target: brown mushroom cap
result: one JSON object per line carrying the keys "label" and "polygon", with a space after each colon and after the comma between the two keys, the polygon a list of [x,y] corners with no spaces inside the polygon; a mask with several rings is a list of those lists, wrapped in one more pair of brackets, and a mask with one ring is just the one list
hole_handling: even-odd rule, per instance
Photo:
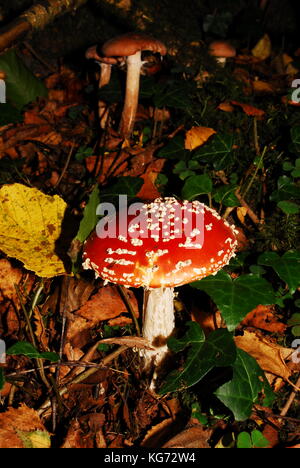
{"label": "brown mushroom cap", "polygon": [[215,41],[210,44],[209,51],[210,55],[217,57],[222,57],[227,58],[234,57],[236,54],[236,49],[232,45],[225,41]]}
{"label": "brown mushroom cap", "polygon": [[[85,242],[83,256],[85,269],[95,269],[98,276],[107,281],[130,287],[138,287],[142,286],[152,288],[180,286],[216,273],[220,269],[227,264],[234,255],[237,244],[233,227],[221,218],[217,212],[197,201],[178,201],[173,198],[157,199],[149,204],[144,205],[141,213],[145,218],[144,227],[134,224],[133,216],[127,218],[127,212],[120,213],[117,219],[117,230],[116,237],[99,238],[96,232]],[[118,230],[118,221],[123,227],[126,216],[129,227],[125,235]],[[188,217],[193,222],[189,225],[194,228],[187,232],[186,226]],[[203,242],[199,244],[199,225],[201,225]],[[201,224],[197,223],[197,218],[201,220]]]}
{"label": "brown mushroom cap", "polygon": [[4,71],[0,71],[0,78],[1,80],[5,80],[6,78],[6,73]]}
{"label": "brown mushroom cap", "polygon": [[86,59],[91,59],[101,63],[104,63],[110,65],[114,65],[118,63],[118,61],[116,58],[110,57],[105,57],[98,54],[98,47],[99,46],[95,45],[87,49],[86,53],[85,54]]}
{"label": "brown mushroom cap", "polygon": [[103,45],[102,50],[103,55],[107,57],[116,57],[129,56],[133,55],[137,52],[146,50],[163,55],[167,54],[167,48],[162,42],[147,35],[139,33],[129,33],[114,38],[108,41]]}

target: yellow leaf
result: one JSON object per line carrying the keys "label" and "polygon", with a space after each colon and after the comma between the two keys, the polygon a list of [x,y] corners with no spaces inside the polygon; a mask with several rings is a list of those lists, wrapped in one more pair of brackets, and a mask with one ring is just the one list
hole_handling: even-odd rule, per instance
{"label": "yellow leaf", "polygon": [[210,136],[216,133],[214,129],[206,127],[198,126],[200,127],[192,127],[191,129],[186,132],[185,139],[185,149],[192,150],[202,145],[208,140]]}
{"label": "yellow leaf", "polygon": [[56,253],[56,242],[59,238],[61,233],[61,226],[64,216],[66,208],[66,203],[58,196],[48,196],[34,188],[29,188],[20,184],[14,184],[10,185],[4,185],[0,190],[0,249],[9,256],[16,258],[22,262],[28,270],[32,270],[38,275],[42,277],[51,277],[65,273],[65,268],[63,263]]}
{"label": "yellow leaf", "polygon": [[51,441],[50,436],[48,432],[40,431],[30,432],[28,433],[20,431],[17,431],[17,433],[26,448],[41,449],[46,449],[50,448],[51,444]]}
{"label": "yellow leaf", "polygon": [[255,47],[251,50],[253,56],[260,59],[261,60],[265,60],[271,55],[272,47],[271,42],[269,37],[266,33],[258,42]]}
{"label": "yellow leaf", "polygon": [[245,217],[247,213],[248,209],[244,207],[237,207],[237,213],[238,219],[242,222],[240,223],[244,224]]}

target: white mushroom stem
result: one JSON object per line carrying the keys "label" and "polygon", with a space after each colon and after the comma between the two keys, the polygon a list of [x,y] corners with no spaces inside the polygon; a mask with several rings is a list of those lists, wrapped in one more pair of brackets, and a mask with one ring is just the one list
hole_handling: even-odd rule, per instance
{"label": "white mushroom stem", "polygon": [[[101,69],[99,83],[99,90],[110,82],[111,74],[111,65],[109,64],[99,62]],[[100,122],[100,128],[105,129],[106,124],[108,116],[108,106],[106,102],[99,99],[98,104],[98,114]]]}
{"label": "white mushroom stem", "polygon": [[2,79],[0,79],[0,103],[2,104],[6,103],[6,85],[4,80]]}
{"label": "white mushroom stem", "polygon": [[222,67],[225,67],[226,61],[226,57],[216,57],[216,60],[218,64]]}
{"label": "white mushroom stem", "polygon": [[157,369],[166,356],[168,352],[167,340],[173,332],[175,323],[174,312],[174,288],[165,287],[145,291],[144,298],[143,337],[147,339],[154,349],[155,350],[144,350],[140,352],[144,358],[145,365],[145,369],[149,369],[153,364]]}
{"label": "white mushroom stem", "polygon": [[120,134],[125,138],[128,138],[131,134],[133,130],[138,103],[140,82],[140,74],[141,68],[144,62],[141,59],[141,50],[132,55],[127,57],[127,69],[126,90],[125,99],[119,130]]}

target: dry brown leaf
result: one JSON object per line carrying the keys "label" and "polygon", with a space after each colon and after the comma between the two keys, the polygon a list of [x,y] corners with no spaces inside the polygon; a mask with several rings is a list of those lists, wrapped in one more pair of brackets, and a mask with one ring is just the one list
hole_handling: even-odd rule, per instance
{"label": "dry brown leaf", "polygon": [[[117,317],[127,311],[126,306],[122,300],[116,288],[112,285],[108,285],[103,287],[74,314],[71,317],[67,332],[67,337],[74,348],[81,348],[89,341],[89,330],[93,328],[101,322]],[[138,306],[137,301],[134,295],[131,291],[128,291],[128,296],[136,316],[138,317]]]}
{"label": "dry brown leaf", "polygon": [[172,438],[167,443],[163,445],[163,448],[210,448],[208,441],[211,435],[212,431],[203,428],[203,426],[198,425],[194,425],[187,428]]}
{"label": "dry brown leaf", "polygon": [[286,329],[286,325],[278,320],[278,319],[274,314],[274,306],[259,305],[247,315],[242,322],[242,325],[262,329],[270,332],[277,333],[283,333]]}
{"label": "dry brown leaf", "polygon": [[133,348],[134,347],[141,349],[147,349],[152,350],[154,349],[146,339],[141,337],[129,336],[121,336],[123,337],[118,337],[103,339],[100,343],[125,345],[126,346]]}
{"label": "dry brown leaf", "polygon": [[218,105],[217,109],[221,110],[225,112],[232,112],[234,111],[234,107],[229,103],[231,102],[223,102]]}
{"label": "dry brown leaf", "polygon": [[265,115],[265,112],[262,110],[248,104],[239,102],[237,101],[231,101],[231,102],[233,105],[241,107],[241,108],[246,114],[250,116],[261,117]]}
{"label": "dry brown leaf", "polygon": [[252,82],[252,86],[254,93],[261,94],[273,94],[275,91],[275,89],[273,85],[267,82],[260,80],[255,80],[253,81]]}
{"label": "dry brown leaf", "polygon": [[216,133],[217,132],[213,129],[208,127],[198,126],[200,127],[193,127],[185,133],[185,149],[192,151],[194,149],[204,144],[212,135]]}
{"label": "dry brown leaf", "polygon": [[48,337],[48,333],[45,326],[44,322],[39,309],[37,306],[33,311],[33,319],[35,324],[35,328],[34,333],[38,340],[38,342],[41,346],[44,352],[45,351],[49,351],[49,345],[48,347],[49,342]]}
{"label": "dry brown leaf", "polygon": [[7,411],[0,414],[0,448],[50,448],[50,436],[41,422],[38,415],[34,410],[29,408],[24,403],[17,409],[11,408]]}
{"label": "dry brown leaf", "polygon": [[122,316],[115,318],[108,321],[108,325],[112,327],[115,326],[124,327],[124,326],[132,324],[132,319],[128,317]]}
{"label": "dry brown leaf", "polygon": [[78,420],[72,420],[70,424],[66,438],[61,448],[67,449],[74,448],[94,448],[93,439],[84,437],[84,434],[80,426],[80,424]]}
{"label": "dry brown leaf", "polygon": [[169,435],[174,424],[174,418],[168,418],[157,424],[149,429],[140,445],[146,448],[156,448],[161,447],[165,440],[168,439]]}
{"label": "dry brown leaf", "polygon": [[266,337],[259,336],[257,333],[244,330],[243,336],[235,336],[235,342],[238,347],[248,353],[256,360],[261,368],[266,372],[276,376],[280,377],[286,381],[288,381],[291,375],[291,371],[286,365],[284,360],[288,358],[294,350],[282,347],[272,342]]}

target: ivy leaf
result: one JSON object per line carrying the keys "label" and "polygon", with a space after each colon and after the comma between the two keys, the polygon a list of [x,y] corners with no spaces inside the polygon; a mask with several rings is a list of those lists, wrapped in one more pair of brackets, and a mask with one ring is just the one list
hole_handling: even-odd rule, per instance
{"label": "ivy leaf", "polygon": [[185,110],[192,107],[192,102],[190,96],[195,89],[195,85],[191,83],[191,84],[185,82],[181,83],[169,83],[164,87],[158,87],[154,96],[154,102],[155,106],[159,108],[168,107]]}
{"label": "ivy leaf", "polygon": [[84,209],[83,216],[82,220],[81,220],[78,232],[75,238],[81,242],[84,242],[95,227],[99,218],[96,213],[97,207],[100,202],[100,192],[98,184],[94,189],[90,195],[89,199]]}
{"label": "ivy leaf", "polygon": [[232,162],[233,135],[221,134],[217,133],[208,143],[196,150],[192,158],[195,159],[210,163],[212,164],[215,170],[221,170],[227,168]]}
{"label": "ivy leaf", "polygon": [[288,215],[291,214],[295,214],[299,213],[300,209],[300,206],[297,204],[293,202],[287,201],[279,201],[277,205],[284,213]]}
{"label": "ivy leaf", "polygon": [[221,203],[225,206],[229,207],[233,207],[240,206],[240,203],[238,199],[235,194],[236,189],[236,185],[228,184],[229,185],[224,185],[216,189],[216,190],[213,195],[213,197],[216,202]]}
{"label": "ivy leaf", "polygon": [[30,344],[30,343],[21,341],[16,343],[7,350],[6,354],[9,355],[24,355],[30,358],[34,358],[50,360],[52,362],[57,362],[59,361],[59,357],[56,353],[48,352],[43,352],[41,353],[37,350]]}
{"label": "ivy leaf", "polygon": [[241,322],[246,315],[258,305],[267,305],[274,304],[276,300],[275,294],[270,284],[265,279],[253,274],[242,275],[233,280],[228,274],[223,271],[219,271],[216,276],[210,276],[199,281],[191,283],[191,286],[204,291],[210,295],[220,310],[228,328],[231,331],[235,329],[237,325]]}
{"label": "ivy leaf", "polygon": [[166,377],[166,381],[159,392],[162,394],[175,391],[181,388],[189,387],[200,381],[209,371],[215,367],[226,367],[231,365],[234,361],[236,357],[236,348],[231,334],[225,329],[219,329],[212,332],[205,342],[203,332],[197,323],[193,322],[188,324],[189,330],[183,339],[179,340],[177,345],[173,339],[170,344],[173,350],[181,351],[183,347],[190,346],[185,364],[182,370],[172,372]]}
{"label": "ivy leaf", "polygon": [[300,198],[300,192],[298,186],[293,182],[291,178],[285,175],[284,175],[280,177],[279,178],[277,182],[277,190],[273,192],[270,196],[270,200],[275,202],[295,200]]}
{"label": "ivy leaf", "polygon": [[167,145],[158,152],[158,157],[160,157],[166,159],[184,160],[188,157],[189,151],[185,149],[184,144],[184,137],[180,135],[178,135],[172,139]]}
{"label": "ivy leaf", "polygon": [[42,81],[35,77],[32,73],[23,63],[16,54],[15,50],[11,49],[0,56],[0,69],[5,72],[6,76],[5,82],[6,84],[7,99],[18,109],[22,109],[23,106],[33,101],[38,97],[46,97],[48,92]]}
{"label": "ivy leaf", "polygon": [[141,188],[144,182],[142,178],[136,177],[125,176],[123,177],[118,177],[117,181],[112,185],[106,188],[101,193],[101,197],[104,198],[118,197],[120,195],[126,195],[130,198],[134,198]]}
{"label": "ivy leaf", "polygon": [[192,200],[198,196],[204,194],[210,193],[212,190],[212,181],[210,177],[206,174],[196,175],[190,177],[186,180],[184,185],[182,189],[182,198],[188,200]]}
{"label": "ivy leaf", "polygon": [[177,353],[182,351],[188,346],[192,345],[203,344],[205,340],[205,336],[203,331],[196,322],[187,322],[188,329],[183,337],[179,339],[172,337],[168,340],[168,346],[173,352]]}
{"label": "ivy leaf", "polygon": [[233,412],[234,416],[237,421],[242,421],[250,417],[253,405],[257,400],[260,392],[268,385],[262,370],[254,358],[241,349],[237,348],[237,356],[235,361],[232,366],[233,368],[233,379],[222,386],[214,393],[222,402],[226,406]]}
{"label": "ivy leaf", "polygon": [[10,123],[14,123],[21,122],[22,120],[22,116],[21,112],[10,104],[6,103],[2,103],[4,104],[0,104],[1,113],[0,114],[0,125],[2,126],[6,125]]}
{"label": "ivy leaf", "polygon": [[276,272],[281,279],[288,285],[291,295],[295,292],[300,283],[300,251],[288,251],[280,257],[276,252],[266,252],[259,256],[258,261],[259,264],[272,267]]}

